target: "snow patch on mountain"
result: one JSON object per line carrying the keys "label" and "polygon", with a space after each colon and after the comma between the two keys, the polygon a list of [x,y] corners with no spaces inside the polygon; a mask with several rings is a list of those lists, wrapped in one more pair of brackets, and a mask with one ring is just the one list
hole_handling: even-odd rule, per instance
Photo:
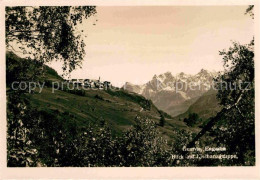
{"label": "snow patch on mountain", "polygon": [[142,95],[148,99],[151,99],[157,107],[172,115],[176,115],[174,110],[175,106],[181,106],[181,103],[185,104],[185,101],[199,97],[203,94],[208,91],[213,84],[213,78],[217,76],[218,73],[215,71],[209,71],[202,68],[197,74],[193,75],[182,72],[174,75],[170,72],[165,73],[157,75],[155,74],[152,79],[148,82],[142,85],[135,85],[129,82],[125,83],[123,88],[128,91],[137,93]]}

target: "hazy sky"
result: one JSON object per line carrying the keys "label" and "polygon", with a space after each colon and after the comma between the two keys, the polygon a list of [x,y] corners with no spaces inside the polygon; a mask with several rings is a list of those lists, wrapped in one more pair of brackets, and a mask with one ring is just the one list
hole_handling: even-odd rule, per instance
{"label": "hazy sky", "polygon": [[[173,6],[169,7],[163,6],[142,6],[138,7],[97,7],[97,12],[96,16],[86,20],[81,28],[85,29],[87,34],[86,43],[86,54],[82,69],[75,70],[71,75],[72,78],[92,78],[96,79],[100,76],[102,80],[108,80],[115,84],[120,85],[127,81],[138,84],[144,83],[150,80],[154,74],[166,73],[168,70],[174,74],[181,72],[192,74],[196,73],[202,68],[210,70],[222,70],[222,61],[219,55],[219,51],[231,45],[231,40],[243,43],[249,43],[253,36],[253,21],[249,15],[244,15],[247,6],[217,6],[213,7],[205,6]],[[53,63],[52,65],[60,73],[62,69],[58,68],[59,63]]]}

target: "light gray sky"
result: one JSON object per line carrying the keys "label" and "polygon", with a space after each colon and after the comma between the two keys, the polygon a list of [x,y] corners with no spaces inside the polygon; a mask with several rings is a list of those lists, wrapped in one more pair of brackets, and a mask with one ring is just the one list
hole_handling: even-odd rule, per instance
{"label": "light gray sky", "polygon": [[[156,74],[164,73],[169,71],[175,74],[181,72],[192,74],[199,72],[201,68],[218,71],[222,69],[222,61],[218,51],[231,46],[231,40],[242,43],[249,43],[253,36],[254,32],[253,21],[249,15],[244,15],[247,6],[188,6],[143,6],[137,7],[97,7],[97,15],[85,21],[79,28],[83,28],[87,34],[86,43],[86,54],[82,68],[72,72],[71,78],[91,78],[96,79],[100,76],[102,80],[109,80],[114,84],[120,86],[126,81],[138,84],[146,83]],[[55,62],[50,65],[60,73],[62,72],[60,63]]]}

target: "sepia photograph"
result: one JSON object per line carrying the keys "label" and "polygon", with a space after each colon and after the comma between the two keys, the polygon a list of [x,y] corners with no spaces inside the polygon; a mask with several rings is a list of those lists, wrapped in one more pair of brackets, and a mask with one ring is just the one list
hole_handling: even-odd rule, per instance
{"label": "sepia photograph", "polygon": [[4,131],[6,146],[2,152],[6,152],[6,168],[15,168],[78,167],[90,168],[99,167],[213,167],[256,167],[256,161],[255,68],[255,4],[244,5],[166,5],[105,6],[99,5],[30,6],[10,5],[4,7],[4,36],[5,67],[4,78],[5,84],[0,83],[5,92],[4,101],[6,115]]}

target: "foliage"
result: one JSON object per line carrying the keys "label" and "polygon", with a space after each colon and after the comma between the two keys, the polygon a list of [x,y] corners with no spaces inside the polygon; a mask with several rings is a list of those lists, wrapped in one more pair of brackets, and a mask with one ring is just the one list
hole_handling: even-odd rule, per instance
{"label": "foliage", "polygon": [[[223,56],[224,64],[226,70],[224,74],[219,76],[216,80],[218,82],[227,82],[228,84],[232,84],[232,88],[222,89],[219,86],[218,97],[221,103],[224,108],[229,110],[224,113],[214,128],[214,132],[216,137],[215,141],[220,145],[227,146],[228,152],[237,154],[239,158],[233,162],[239,165],[253,165],[255,161],[254,159],[255,155],[255,127],[254,129],[255,114],[254,112],[255,108],[254,97],[255,99],[254,82],[254,40],[252,40],[250,44],[242,45],[235,43],[230,47],[228,51],[223,51],[219,53]],[[235,85],[240,83],[240,86],[234,87]]]}
{"label": "foliage", "polygon": [[187,125],[188,126],[192,127],[196,124],[200,123],[202,120],[199,116],[198,114],[194,113],[190,113],[188,117],[189,118],[184,118],[184,121]]}
{"label": "foliage", "polygon": [[45,72],[47,74],[57,78],[57,79],[61,79],[61,78],[58,74],[56,70],[53,69],[48,66],[44,66]]}
{"label": "foliage", "polygon": [[101,96],[97,94],[94,96],[97,100],[98,99],[104,101],[104,98]]}
{"label": "foliage", "polygon": [[[203,127],[201,131],[189,142],[188,147],[193,147],[197,141],[203,142],[202,136],[209,132],[206,141],[204,138],[204,143],[213,146],[226,147],[226,153],[237,155],[238,158],[228,161],[224,160],[219,162],[218,164],[225,165],[255,165],[255,113],[254,101],[255,95],[254,86],[254,39],[248,44],[242,45],[238,43],[234,42],[232,47],[230,47],[228,51],[224,50],[220,52],[223,57],[225,71],[218,76],[215,80],[218,91],[217,97],[220,101],[220,105],[224,108],[215,116],[210,118],[208,122]],[[253,6],[249,6],[246,13],[253,11]],[[215,165],[213,161],[208,165]],[[197,165],[204,163],[202,160]]]}
{"label": "foliage", "polygon": [[163,115],[161,115],[160,118],[159,125],[163,127],[165,124],[165,119]]}
{"label": "foliage", "polygon": [[[13,108],[8,116],[8,166],[38,166],[59,167],[74,166],[72,167],[97,166],[99,167],[104,166],[168,166],[170,163],[170,152],[167,148],[167,142],[160,137],[157,130],[154,122],[147,119],[136,118],[136,123],[134,127],[123,133],[123,136],[113,137],[110,129],[106,122],[97,120],[96,124],[90,124],[80,128],[75,121],[74,116],[66,112],[60,112],[56,110],[42,111],[33,108],[28,105],[25,115],[21,117],[21,111],[17,111],[16,107]],[[19,122],[19,126],[14,124]]]}
{"label": "foliage", "polygon": [[32,81],[36,81],[41,72],[40,70],[42,66],[42,64],[36,61],[32,60],[28,60],[20,58],[17,56],[12,52],[7,52],[6,55],[6,80],[7,86],[10,86],[12,82],[17,81],[28,81],[26,82]]}
{"label": "foliage", "polygon": [[170,156],[169,151],[167,148],[167,141],[160,137],[157,129],[154,122],[148,119],[143,119],[139,117],[136,117],[136,123],[133,129],[128,130],[119,140],[117,144],[119,151],[119,158],[120,166],[159,166],[168,166],[170,162],[169,158]]}
{"label": "foliage", "polygon": [[[183,148],[187,146],[188,143],[192,140],[193,136],[192,132],[190,131],[184,130],[180,130],[176,129],[175,132],[174,142],[172,146],[171,153],[172,156],[177,155],[178,156],[184,155]],[[192,164],[191,160],[187,159],[177,160],[179,159],[173,159],[172,164],[170,165],[175,166],[186,166],[193,165],[194,167],[194,164]]]}
{"label": "foliage", "polygon": [[63,60],[63,70],[69,72],[79,66],[85,54],[84,46],[85,48],[85,43],[83,42],[82,33],[77,29],[76,25],[80,23],[85,19],[96,13],[96,10],[94,6],[82,6],[78,7],[64,6],[44,6],[36,7],[14,6],[12,7],[6,7],[5,27],[6,33],[6,44],[7,48],[12,48],[14,51],[13,44],[18,43],[21,50],[26,55],[41,62],[48,62],[54,60]]}
{"label": "foliage", "polygon": [[252,18],[253,20],[254,18],[254,12],[253,11],[254,5],[249,5],[247,9],[246,10],[245,14],[249,14]]}
{"label": "foliage", "polygon": [[35,145],[32,140],[34,135],[35,130],[37,130],[37,119],[36,112],[29,108],[28,109],[29,101],[25,97],[20,94],[22,92],[13,92],[9,94],[7,101],[7,161],[8,161],[7,165],[10,167],[33,166],[37,166],[37,150]]}

